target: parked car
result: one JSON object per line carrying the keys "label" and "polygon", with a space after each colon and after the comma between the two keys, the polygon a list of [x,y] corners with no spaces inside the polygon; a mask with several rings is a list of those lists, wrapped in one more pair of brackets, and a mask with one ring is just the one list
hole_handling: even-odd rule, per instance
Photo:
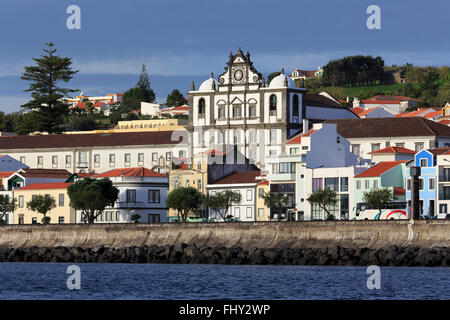
{"label": "parked car", "polygon": [[232,218],[228,218],[224,221],[227,222],[238,222],[242,221],[238,218],[234,217]]}
{"label": "parked car", "polygon": [[437,219],[450,219],[450,213],[438,213],[437,215]]}

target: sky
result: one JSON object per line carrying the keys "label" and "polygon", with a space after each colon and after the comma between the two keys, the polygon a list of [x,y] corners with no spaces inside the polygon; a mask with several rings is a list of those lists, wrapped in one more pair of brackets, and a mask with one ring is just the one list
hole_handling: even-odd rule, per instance
{"label": "sky", "polygon": [[[284,68],[287,73],[296,68],[311,70],[326,64],[329,60],[357,54],[381,56],[387,65],[410,63],[417,65],[450,65],[450,0],[444,0],[210,0],[1,0],[0,8],[0,110],[6,112],[19,111],[22,104],[29,100],[29,93],[22,91],[28,87],[28,82],[20,79],[24,66],[33,64],[32,58],[40,56],[46,42],[54,42],[60,56],[73,58],[73,68],[79,71],[66,86],[82,91],[87,95],[101,95],[116,92],[123,92],[135,85],[143,62],[148,69],[150,81],[159,102],[164,102],[168,94],[175,88],[186,94],[193,79],[198,87],[213,71],[216,76],[223,72],[230,52],[235,53],[240,46],[244,52],[249,51],[255,68],[265,75]],[[366,22],[372,14],[366,12],[369,5],[378,5],[381,12],[381,30],[368,29]],[[81,29],[67,29],[67,21],[71,14],[66,11],[71,4],[80,7]]]}

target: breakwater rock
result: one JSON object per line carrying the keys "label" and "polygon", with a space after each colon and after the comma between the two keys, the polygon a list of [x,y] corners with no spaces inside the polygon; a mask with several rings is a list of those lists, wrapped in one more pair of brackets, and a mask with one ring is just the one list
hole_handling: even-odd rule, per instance
{"label": "breakwater rock", "polygon": [[399,247],[394,245],[383,248],[346,248],[338,246],[325,248],[270,248],[214,247],[189,245],[183,243],[175,246],[170,245],[160,246],[153,245],[149,246],[133,246],[120,248],[97,246],[92,248],[72,247],[53,247],[45,248],[36,246],[19,248],[0,247],[0,262],[59,262],[82,263],[166,263],[199,264],[266,265],[350,265],[365,266],[369,265],[388,266],[450,266],[450,248],[446,247],[425,248],[417,247]]}

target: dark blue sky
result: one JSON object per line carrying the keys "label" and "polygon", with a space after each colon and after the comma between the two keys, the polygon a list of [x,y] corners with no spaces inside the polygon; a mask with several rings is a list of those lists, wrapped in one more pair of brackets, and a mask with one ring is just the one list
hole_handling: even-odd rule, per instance
{"label": "dark blue sky", "polygon": [[[450,0],[291,0],[190,0],[13,0],[1,0],[0,5],[0,110],[16,111],[29,97],[23,91],[28,85],[19,78],[24,65],[30,65],[33,57],[39,56],[46,41],[55,42],[60,55],[73,57],[75,68],[81,70],[70,83],[71,87],[83,90],[86,94],[93,95],[124,91],[135,84],[142,63],[146,64],[150,74],[150,79],[160,103],[175,87],[186,93],[193,78],[197,84],[212,71],[217,75],[222,72],[230,50],[235,52],[239,46],[251,53],[256,68],[265,74],[284,68],[287,72],[295,68],[312,69],[325,64],[332,58],[358,54],[381,55],[388,65],[410,62],[417,65],[450,65],[450,49]],[[369,30],[366,26],[367,6],[375,4],[381,7],[381,30]],[[66,28],[67,7],[74,4],[81,8],[81,30],[70,30]]]}

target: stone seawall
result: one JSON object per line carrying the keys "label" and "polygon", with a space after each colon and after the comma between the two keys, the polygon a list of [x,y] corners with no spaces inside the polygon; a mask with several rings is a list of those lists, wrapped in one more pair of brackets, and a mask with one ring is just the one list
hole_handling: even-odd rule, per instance
{"label": "stone seawall", "polygon": [[364,265],[370,264],[387,265],[399,265],[450,266],[450,220],[407,221],[390,221],[337,221],[226,223],[147,224],[43,225],[12,225],[0,226],[0,261],[97,262],[125,262],[263,264]]}

